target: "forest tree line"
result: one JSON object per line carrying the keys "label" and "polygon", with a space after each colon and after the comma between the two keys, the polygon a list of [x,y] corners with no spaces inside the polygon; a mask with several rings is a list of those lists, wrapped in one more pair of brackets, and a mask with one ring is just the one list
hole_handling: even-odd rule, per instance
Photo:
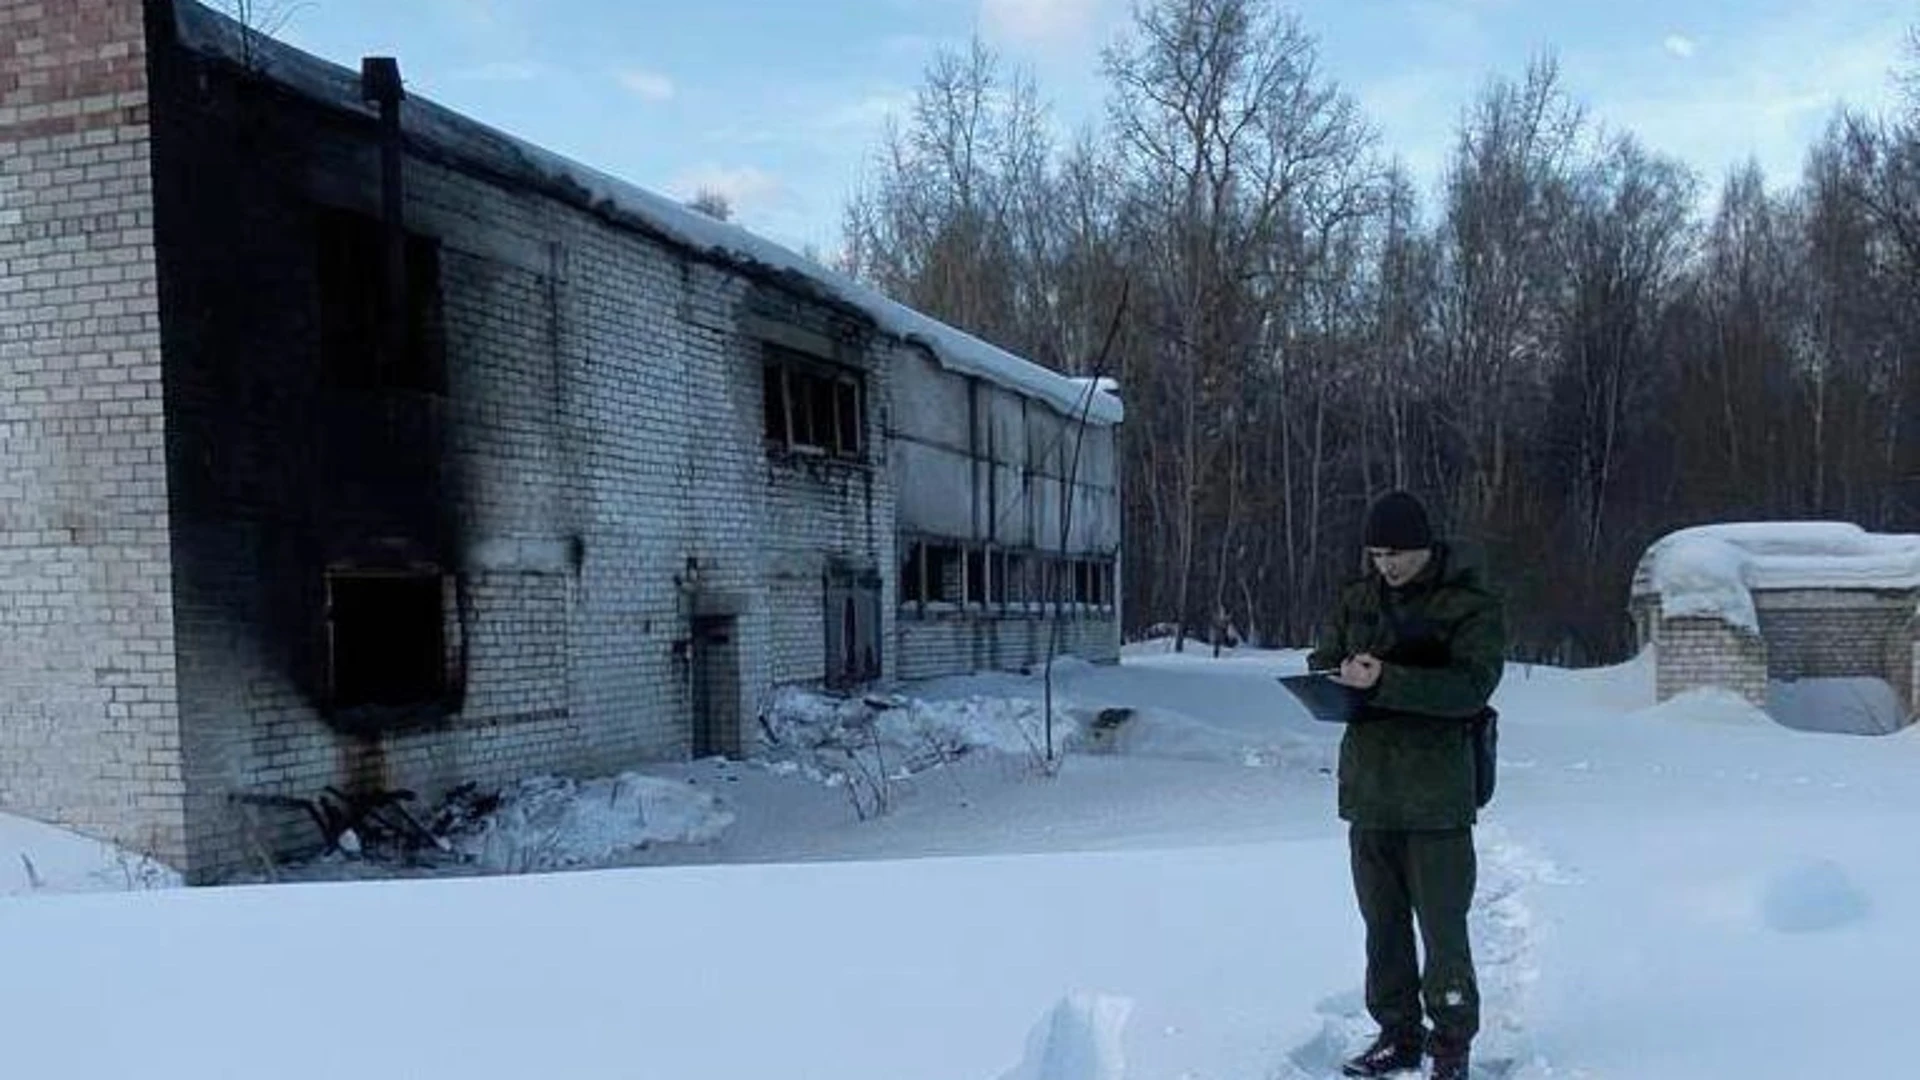
{"label": "forest tree line", "polygon": [[1625,607],[1630,574],[1646,545],[1673,528],[1715,520],[1824,518],[1892,532],[1920,532],[1920,82],[1920,53],[1910,46],[1899,106],[1883,115],[1842,110],[1807,151],[1801,177],[1785,186],[1751,165],[1711,179],[1584,114],[1548,55],[1486,84],[1463,114],[1438,187],[1422,192],[1352,99],[1320,70],[1316,43],[1296,18],[1266,0],[1152,0],[1103,56],[1107,116],[1064,144],[1054,138],[1039,86],[981,44],[937,55],[845,215],[843,268],[908,303],[1058,370],[1117,378],[1128,415],[1122,430],[1127,631],[1170,621],[1203,638],[1223,610],[1242,634],[1267,645],[1305,643],[1339,582],[1358,570],[1360,518],[1372,496],[1402,486],[1428,501],[1442,530],[1483,544],[1508,595],[1515,655],[1578,664],[1620,659],[1633,644]]}

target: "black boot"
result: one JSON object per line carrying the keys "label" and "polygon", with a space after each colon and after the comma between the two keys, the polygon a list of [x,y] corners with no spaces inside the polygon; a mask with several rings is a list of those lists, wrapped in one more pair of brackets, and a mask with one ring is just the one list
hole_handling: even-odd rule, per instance
{"label": "black boot", "polygon": [[1428,1049],[1432,1057],[1432,1066],[1429,1076],[1430,1080],[1469,1080],[1470,1068],[1470,1044],[1463,1041],[1450,1040],[1437,1036],[1430,1041]]}
{"label": "black boot", "polygon": [[1417,1069],[1421,1063],[1423,1055],[1424,1034],[1418,1031],[1409,1033],[1382,1031],[1365,1051],[1343,1063],[1341,1072],[1348,1077],[1371,1078],[1384,1077],[1399,1071]]}

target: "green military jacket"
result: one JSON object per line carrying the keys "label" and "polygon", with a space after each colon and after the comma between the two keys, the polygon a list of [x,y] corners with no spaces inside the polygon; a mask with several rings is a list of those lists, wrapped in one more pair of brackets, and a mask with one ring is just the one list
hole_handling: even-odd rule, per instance
{"label": "green military jacket", "polygon": [[1389,588],[1375,572],[1345,586],[1308,662],[1311,668],[1333,668],[1347,657],[1367,652],[1383,661],[1383,672],[1360,716],[1347,726],[1339,750],[1338,805],[1340,817],[1363,828],[1428,830],[1464,827],[1476,822],[1475,767],[1469,720],[1481,713],[1502,677],[1507,642],[1503,606],[1471,552],[1448,545],[1436,545],[1433,559],[1421,575],[1399,589]]}

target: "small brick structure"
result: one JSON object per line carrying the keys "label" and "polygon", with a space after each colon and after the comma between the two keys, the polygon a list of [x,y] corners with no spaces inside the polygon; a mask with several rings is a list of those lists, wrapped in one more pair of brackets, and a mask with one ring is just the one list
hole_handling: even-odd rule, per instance
{"label": "small brick structure", "polygon": [[603,773],[650,761],[752,751],[759,712],[783,683],[843,687],[1031,663],[1059,618],[1063,651],[1101,662],[1119,655],[1117,398],[940,325],[768,242],[406,94],[378,59],[355,72],[258,36],[187,0],[0,0],[0,707],[0,807],[141,850],[203,882],[314,841],[314,828],[283,803],[337,787],[359,798],[405,788],[427,800],[465,781],[495,785],[540,772]]}
{"label": "small brick structure", "polygon": [[1768,708],[1777,684],[1826,679],[1884,680],[1907,721],[1914,715],[1920,666],[1920,538],[1867,533],[1853,525],[1816,522],[1759,522],[1697,527],[1672,534],[1649,548],[1635,574],[1630,606],[1639,647],[1652,650],[1658,701],[1707,686],[1731,690],[1759,708]]}

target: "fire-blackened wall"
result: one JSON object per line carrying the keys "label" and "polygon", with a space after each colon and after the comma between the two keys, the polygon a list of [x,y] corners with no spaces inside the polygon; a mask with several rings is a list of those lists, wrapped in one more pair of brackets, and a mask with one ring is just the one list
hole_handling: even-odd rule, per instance
{"label": "fire-blackened wall", "polygon": [[[892,617],[877,604],[892,575],[893,498],[882,435],[887,368],[864,320],[786,280],[754,275],[674,246],[550,179],[513,173],[514,157],[482,132],[445,127],[473,144],[409,136],[403,170],[408,292],[402,353],[354,365],[379,333],[362,324],[379,306],[380,181],[380,129],[370,113],[282,85],[349,74],[279,52],[253,70],[184,46],[167,54],[154,115],[175,620],[190,871],[209,879],[246,863],[257,844],[285,851],[315,838],[304,819],[234,798],[407,787],[428,797],[457,782],[495,783],[542,771],[590,772],[750,743],[758,708],[776,682],[827,677],[827,596],[870,581],[867,638],[886,641]],[[776,431],[766,387],[771,356],[794,355],[853,384],[853,428],[824,453]],[[696,747],[695,698],[736,722],[713,746]]]}
{"label": "fire-blackened wall", "polygon": [[[81,5],[0,1],[11,63],[0,71],[0,459],[8,512],[0,524],[0,794],[8,807],[155,853],[202,881],[317,838],[305,819],[249,800],[408,787],[429,798],[446,786],[751,748],[759,709],[781,682],[856,684],[923,668],[1007,663],[1000,630],[899,634],[902,565],[912,564],[917,617],[950,595],[1012,612],[1042,595],[1073,596],[1094,651],[1110,643],[1112,576],[1100,542],[1074,542],[1051,563],[997,529],[958,531],[895,508],[899,487],[998,508],[1000,451],[942,447],[973,464],[970,482],[891,455],[929,433],[889,409],[920,409],[955,376],[844,299],[858,293],[786,264],[756,239],[693,221],[664,200],[592,176],[415,98],[402,103],[399,231],[382,219],[382,128],[354,73],[254,37],[185,1],[97,0]],[[981,418],[1055,392],[1013,363],[980,368],[1003,391]],[[392,291],[381,267],[394,249],[402,256]],[[900,314],[863,298],[900,335]],[[1041,496],[1048,467],[1021,481]]]}

